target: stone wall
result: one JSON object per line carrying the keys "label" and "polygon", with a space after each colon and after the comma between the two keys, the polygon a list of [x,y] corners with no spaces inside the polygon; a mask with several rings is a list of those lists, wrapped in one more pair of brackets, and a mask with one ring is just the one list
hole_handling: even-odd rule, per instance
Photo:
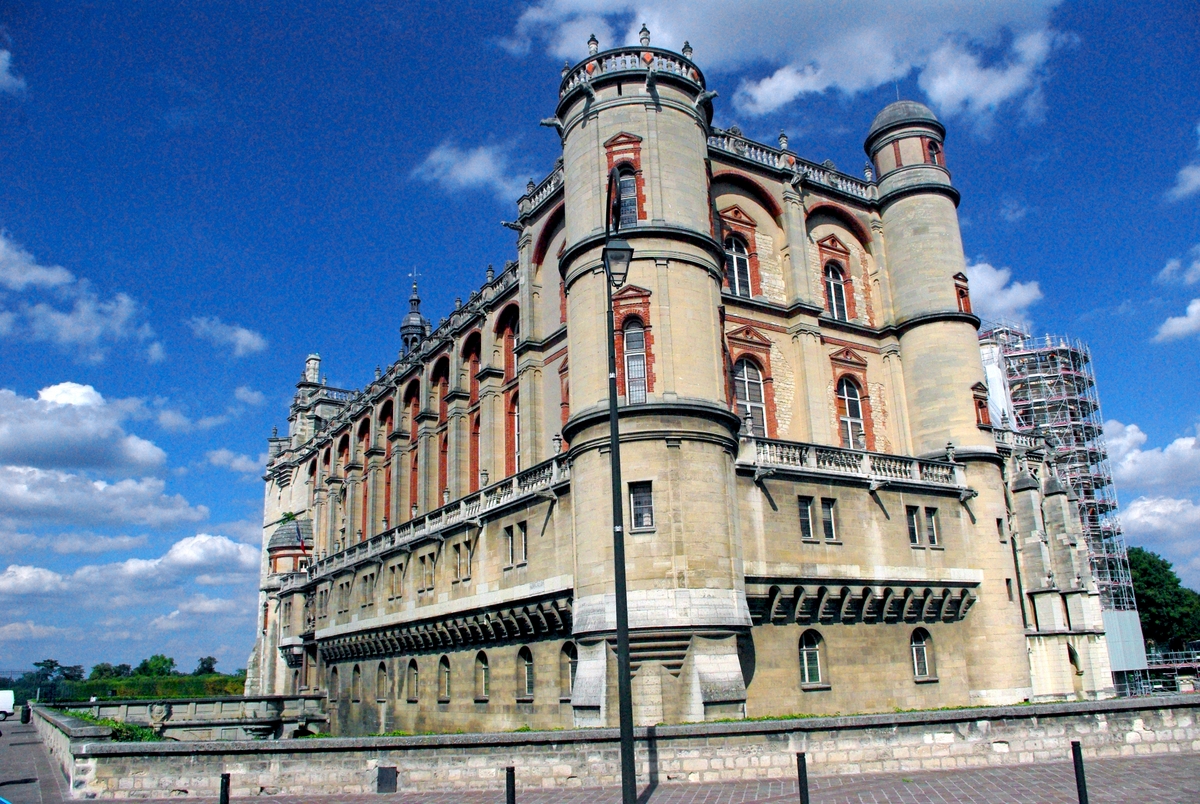
{"label": "stone wall", "polygon": [[[795,772],[795,752],[806,751],[812,775],[1011,765],[1068,760],[1071,740],[1081,740],[1085,758],[1200,751],[1200,697],[1176,697],[759,722],[738,722],[656,727],[637,730],[640,785],[791,777]],[[73,761],[64,762],[75,797],[128,799],[167,796],[214,796],[223,771],[231,774],[233,796],[374,792],[379,767],[397,767],[401,791],[502,788],[505,766],[515,766],[518,787],[530,789],[613,785],[619,781],[618,735],[616,729],[390,738],[349,738],[237,742],[130,744],[80,741],[67,723],[38,708],[38,727],[51,751],[69,741]]]}

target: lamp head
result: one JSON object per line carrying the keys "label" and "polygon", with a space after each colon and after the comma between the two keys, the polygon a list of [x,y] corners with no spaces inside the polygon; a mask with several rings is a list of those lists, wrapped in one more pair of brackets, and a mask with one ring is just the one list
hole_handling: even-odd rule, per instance
{"label": "lamp head", "polygon": [[633,254],[633,249],[627,241],[621,238],[612,238],[606,244],[602,253],[602,257],[606,273],[614,288],[620,288],[626,281]]}

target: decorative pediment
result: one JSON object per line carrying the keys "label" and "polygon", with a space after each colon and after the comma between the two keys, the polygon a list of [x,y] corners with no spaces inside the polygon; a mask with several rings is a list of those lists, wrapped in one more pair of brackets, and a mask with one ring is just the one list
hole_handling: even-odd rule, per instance
{"label": "decorative pediment", "polygon": [[988,387],[982,382],[978,382],[971,386],[971,389],[976,396],[988,396]]}
{"label": "decorative pediment", "polygon": [[849,348],[844,348],[834,353],[830,357],[831,361],[845,365],[861,368],[865,368],[867,364],[866,360],[854,350]]}
{"label": "decorative pediment", "polygon": [[817,243],[818,247],[825,250],[832,251],[849,255],[849,248],[833,234],[821,239]]}
{"label": "decorative pediment", "polygon": [[626,145],[638,145],[642,142],[642,138],[636,135],[626,132],[621,132],[604,142],[605,148],[611,148]]}
{"label": "decorative pediment", "polygon": [[957,272],[952,278],[956,281],[967,285],[969,281],[967,276],[961,272]]}
{"label": "decorative pediment", "polygon": [[727,333],[728,340],[737,342],[746,345],[769,349],[772,344],[771,340],[754,327],[747,325]]}
{"label": "decorative pediment", "polygon": [[651,296],[651,291],[643,287],[632,285],[627,285],[615,293],[612,296],[614,303],[630,301],[641,301],[647,299]]}
{"label": "decorative pediment", "polygon": [[739,205],[732,205],[720,211],[720,215],[722,220],[732,224],[750,228],[756,228],[757,224],[755,220],[748,215]]}

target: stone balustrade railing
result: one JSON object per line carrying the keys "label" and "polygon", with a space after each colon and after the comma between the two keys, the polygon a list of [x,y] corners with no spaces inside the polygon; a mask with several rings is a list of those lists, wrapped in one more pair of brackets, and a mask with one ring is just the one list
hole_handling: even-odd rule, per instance
{"label": "stone balustrade railing", "polygon": [[794,470],[805,473],[826,474],[854,477],[873,483],[893,482],[934,486],[959,490],[965,488],[965,482],[958,465],[954,463],[805,443],[756,438],[744,439],[737,462],[744,465],[751,464],[766,470],[775,469]]}
{"label": "stone balustrade railing", "polygon": [[694,64],[678,54],[647,46],[612,49],[590,57],[565,73],[560,88],[560,99],[581,85],[590,83],[594,78],[620,72],[671,74],[698,86],[702,91],[705,85],[702,73]]}
{"label": "stone balustrade railing", "polygon": [[997,428],[992,431],[995,442],[999,445],[1013,448],[1028,449],[1036,449],[1043,446],[1042,439],[1037,437],[1012,431]]}
{"label": "stone balustrade railing", "polygon": [[877,196],[876,185],[848,175],[825,166],[812,163],[802,159],[789,152],[749,140],[736,131],[713,128],[707,142],[710,148],[726,152],[775,169],[792,172],[808,181],[863,200],[874,200]]}
{"label": "stone balustrade railing", "polygon": [[564,170],[560,167],[554,170],[538,185],[534,189],[518,200],[518,209],[522,216],[531,214],[537,210],[549,199],[555,195],[558,189],[562,187],[564,179]]}
{"label": "stone balustrade railing", "polygon": [[381,533],[369,539],[357,543],[312,563],[305,573],[290,573],[281,580],[281,590],[285,592],[301,587],[313,580],[325,577],[346,567],[375,559],[384,553],[401,550],[431,538],[437,539],[446,528],[473,522],[501,507],[550,490],[570,480],[570,465],[565,455],[559,455],[526,470]]}

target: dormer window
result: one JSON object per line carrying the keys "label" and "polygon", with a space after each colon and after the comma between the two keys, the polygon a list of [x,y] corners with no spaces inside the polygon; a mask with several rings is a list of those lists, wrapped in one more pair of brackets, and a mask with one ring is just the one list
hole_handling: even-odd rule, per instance
{"label": "dormer window", "polygon": [[961,272],[954,276],[957,307],[959,312],[971,314],[972,310],[967,277]]}

